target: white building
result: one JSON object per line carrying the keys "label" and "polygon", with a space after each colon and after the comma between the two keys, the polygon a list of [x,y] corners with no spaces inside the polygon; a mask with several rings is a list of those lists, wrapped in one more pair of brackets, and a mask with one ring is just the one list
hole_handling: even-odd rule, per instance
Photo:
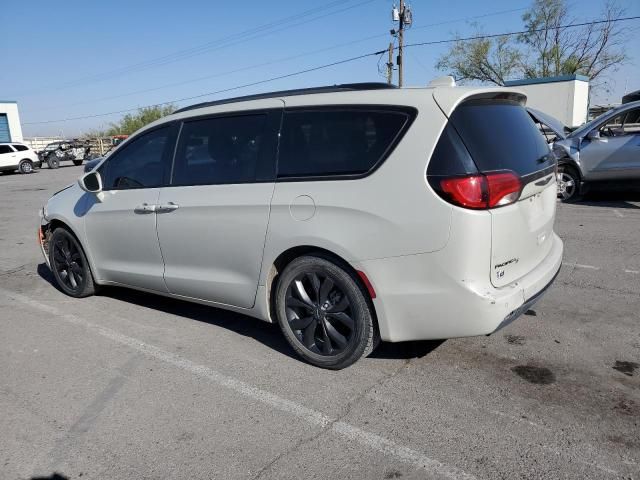
{"label": "white building", "polygon": [[564,76],[527,79],[505,82],[505,86],[513,87],[524,92],[527,96],[527,105],[550,115],[556,118],[569,127],[578,127],[587,121],[589,97],[589,78],[581,75],[566,75]]}
{"label": "white building", "polygon": [[19,115],[17,102],[0,100],[0,142],[22,142],[23,138]]}

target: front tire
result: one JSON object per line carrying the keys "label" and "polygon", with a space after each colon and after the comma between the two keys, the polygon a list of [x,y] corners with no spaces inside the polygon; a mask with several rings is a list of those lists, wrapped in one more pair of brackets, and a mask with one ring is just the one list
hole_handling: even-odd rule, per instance
{"label": "front tire", "polygon": [[60,160],[58,158],[55,154],[50,154],[47,159],[47,164],[50,169],[55,169],[59,168],[60,164]]}
{"label": "front tire", "polygon": [[296,353],[308,362],[321,368],[334,369],[341,369],[349,366],[370,353],[376,344],[377,335],[370,306],[365,293],[354,276],[340,266],[324,258],[313,256],[303,256],[292,261],[284,270],[278,279],[275,297],[275,306],[278,322],[285,337]]}
{"label": "front tire", "polygon": [[580,176],[577,169],[569,165],[559,165],[558,168],[557,180],[558,190],[558,197],[564,202],[576,201],[580,199]]}
{"label": "front tire", "polygon": [[96,289],[88,262],[81,246],[77,240],[70,232],[61,227],[54,230],[49,243],[50,263],[54,278],[59,289],[69,296],[77,298],[81,298],[93,295]]}
{"label": "front tire", "polygon": [[33,167],[33,162],[25,159],[26,160],[22,160],[19,164],[18,169],[21,174],[26,174],[33,173],[34,168]]}

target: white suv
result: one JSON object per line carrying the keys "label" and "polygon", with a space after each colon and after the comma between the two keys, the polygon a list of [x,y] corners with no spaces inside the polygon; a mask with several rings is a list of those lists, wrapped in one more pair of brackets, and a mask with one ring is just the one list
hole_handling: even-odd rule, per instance
{"label": "white suv", "polygon": [[41,162],[36,153],[29,146],[19,143],[0,143],[0,171],[7,171],[12,172],[16,170],[23,174],[32,173],[37,168],[41,168]]}
{"label": "white suv", "polygon": [[301,357],[318,366],[336,369],[346,367],[371,351],[379,340],[393,342],[489,334],[511,322],[530,306],[552,282],[561,267],[563,244],[553,230],[556,205],[555,162],[547,145],[523,106],[525,96],[507,89],[449,87],[398,89],[379,84],[357,84],[281,92],[207,103],[185,108],[142,129],[72,186],[54,195],[43,210],[40,242],[60,289],[74,297],[90,296],[99,285],[119,285],[224,308],[280,324],[285,337]]}

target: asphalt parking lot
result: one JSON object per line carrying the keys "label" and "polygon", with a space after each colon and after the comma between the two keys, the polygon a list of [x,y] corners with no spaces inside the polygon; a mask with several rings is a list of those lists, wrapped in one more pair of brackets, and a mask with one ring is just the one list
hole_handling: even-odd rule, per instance
{"label": "asphalt parking lot", "polygon": [[133,479],[170,478],[294,479],[329,478],[401,479],[425,478],[512,479],[521,478],[640,479],[640,195],[596,195],[579,204],[559,205],[556,230],[565,242],[565,264],[552,290],[526,315],[493,336],[382,346],[372,356],[341,372],[322,371],[296,359],[275,326],[228,312],[136,292],[111,289],[96,297],[75,301],[56,290],[36,243],[37,211],[50,195],[82,175],[82,167],[64,167],[28,175],[0,175],[0,479],[28,479],[38,477]]}

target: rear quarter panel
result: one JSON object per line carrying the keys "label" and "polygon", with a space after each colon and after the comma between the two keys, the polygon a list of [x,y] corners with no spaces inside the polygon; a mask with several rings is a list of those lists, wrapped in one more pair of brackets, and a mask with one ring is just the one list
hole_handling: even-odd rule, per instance
{"label": "rear quarter panel", "polygon": [[[446,246],[449,236],[451,208],[432,192],[426,180],[426,167],[437,140],[446,122],[446,118],[434,102],[429,89],[393,91],[383,97],[378,92],[359,92],[356,96],[348,93],[332,96],[340,100],[338,104],[383,104],[412,106],[419,110],[412,125],[396,148],[381,166],[367,177],[355,180],[289,181],[277,182],[275,187],[266,242],[261,284],[265,284],[270,266],[281,253],[295,246],[314,246],[329,250],[350,262],[436,251]],[[307,96],[303,99],[294,97],[285,99],[287,106],[307,106],[316,104],[315,96]],[[294,218],[296,204],[305,203],[310,214],[307,219]],[[317,105],[327,105],[326,97],[317,99]]]}

